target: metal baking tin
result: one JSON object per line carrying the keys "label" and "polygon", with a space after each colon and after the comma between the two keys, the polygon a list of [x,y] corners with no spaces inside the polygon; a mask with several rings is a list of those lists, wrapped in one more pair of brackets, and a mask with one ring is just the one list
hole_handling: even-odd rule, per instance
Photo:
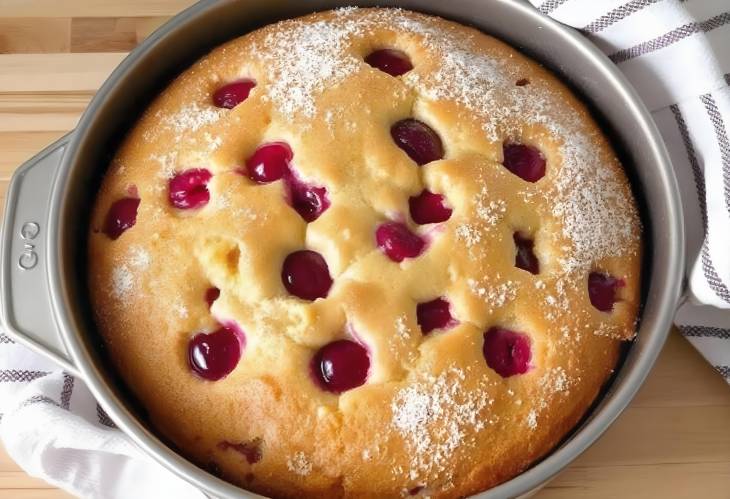
{"label": "metal baking tin", "polygon": [[217,44],[274,21],[347,5],[372,6],[396,6],[441,16],[476,27],[515,46],[556,72],[582,96],[612,135],[622,154],[637,195],[643,201],[646,244],[644,302],[638,334],[613,382],[587,419],[562,445],[543,460],[511,480],[474,497],[487,499],[527,496],[547,482],[594,442],[626,407],[646,377],[665,342],[679,299],[685,262],[683,223],[676,181],[665,147],[650,115],[622,74],[600,51],[578,33],[555,22],[519,0],[380,0],[376,1],[292,0],[204,0],[185,10],[154,33],[121,63],[99,90],[73,131],[16,170],[9,189],[3,226],[0,268],[1,312],[4,331],[82,377],[114,422],[144,451],[165,466],[212,497],[259,497],[205,472],[164,444],[145,424],[103,355],[88,303],[85,275],[85,243],[89,209],[115,144],[154,95],[162,89],[169,80]]}

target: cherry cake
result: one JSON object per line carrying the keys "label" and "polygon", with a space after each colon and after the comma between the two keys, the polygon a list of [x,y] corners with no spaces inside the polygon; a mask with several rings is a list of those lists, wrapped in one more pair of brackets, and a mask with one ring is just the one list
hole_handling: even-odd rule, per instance
{"label": "cherry cake", "polygon": [[611,146],[582,103],[550,72],[497,39],[452,22],[402,10],[345,8],[269,25],[215,49],[166,87],[131,130],[111,161],[94,206],[89,231],[89,287],[98,325],[118,371],[144,407],[157,431],[191,461],[239,487],[272,497],[460,497],[478,493],[515,476],[551,451],[585,414],[616,365],[622,342],[633,338],[640,294],[641,225],[627,178]]}

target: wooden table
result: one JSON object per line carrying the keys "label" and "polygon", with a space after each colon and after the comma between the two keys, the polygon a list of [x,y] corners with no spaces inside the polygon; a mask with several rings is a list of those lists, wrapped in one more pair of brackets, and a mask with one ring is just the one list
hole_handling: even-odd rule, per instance
{"label": "wooden table", "polygon": [[[187,0],[0,0],[0,195],[3,203],[8,182],[15,167],[73,127],[98,86],[131,48],[169,17],[191,3]],[[677,333],[673,332],[652,374],[632,404],[599,442],[590,449],[536,497],[540,499],[641,498],[730,498],[730,388]],[[0,448],[0,499],[62,498],[68,495],[22,472]]]}

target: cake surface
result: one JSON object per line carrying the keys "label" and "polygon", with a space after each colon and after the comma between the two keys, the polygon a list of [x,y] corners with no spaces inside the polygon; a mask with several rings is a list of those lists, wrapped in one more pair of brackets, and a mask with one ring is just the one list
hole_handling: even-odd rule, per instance
{"label": "cake surface", "polygon": [[584,106],[548,71],[498,40],[453,22],[402,10],[346,8],[270,25],[220,46],[182,73],[151,105],[129,133],[110,164],[92,213],[89,237],[89,287],[97,322],[118,371],[147,410],[153,426],[191,460],[243,488],[274,497],[457,497],[477,493],[513,477],[546,454],[580,421],[615,367],[622,341],[633,338],[640,297],[641,230],[633,195],[618,158]]}

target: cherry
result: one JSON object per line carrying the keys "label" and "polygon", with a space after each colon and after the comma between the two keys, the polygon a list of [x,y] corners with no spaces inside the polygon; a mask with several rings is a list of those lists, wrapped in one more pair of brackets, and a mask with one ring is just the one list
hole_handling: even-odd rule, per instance
{"label": "cherry", "polygon": [[286,178],[290,201],[292,206],[306,222],[311,222],[317,219],[330,205],[326,188],[322,187],[313,186],[300,180],[291,172]]}
{"label": "cherry", "polygon": [[418,304],[416,309],[417,321],[421,329],[423,334],[427,334],[436,329],[443,329],[454,325],[456,321],[453,318],[450,312],[450,306],[449,302],[442,298],[438,298],[432,301]]}
{"label": "cherry", "polygon": [[300,298],[312,301],[318,298],[326,298],[332,283],[327,264],[323,257],[318,253],[310,250],[301,250],[288,255],[284,261],[281,275],[283,284],[289,293]]}
{"label": "cherry", "polygon": [[516,248],[515,267],[525,270],[535,275],[539,273],[539,262],[534,252],[534,240],[524,236],[521,232],[514,232],[513,237]]}
{"label": "cherry", "polygon": [[103,231],[110,239],[115,240],[120,237],[123,232],[135,225],[136,221],[137,213],[140,202],[139,198],[126,197],[115,201],[111,206],[107,214],[103,229]]}
{"label": "cherry", "polygon": [[546,166],[546,162],[540,151],[532,146],[511,143],[503,145],[503,164],[509,171],[523,179],[530,182],[536,182],[545,175]]}
{"label": "cherry", "polygon": [[414,161],[419,165],[423,165],[430,162],[442,159],[444,156],[444,149],[440,138],[436,132],[430,127],[424,123],[415,119],[409,118],[397,122],[391,128],[391,135],[396,144]]}
{"label": "cherry", "polygon": [[452,209],[446,206],[444,196],[440,194],[436,194],[424,189],[418,196],[409,197],[409,204],[411,217],[416,224],[426,224],[443,222],[449,219],[452,213]]}
{"label": "cherry", "polygon": [[618,300],[616,295],[618,288],[622,287],[626,284],[622,279],[618,279],[610,275],[597,272],[591,272],[588,278],[588,291],[590,300],[593,306],[600,311],[605,312],[611,312],[615,303]]}
{"label": "cherry", "polygon": [[335,393],[340,393],[355,388],[364,384],[368,375],[370,364],[369,356],[366,348],[359,344],[348,340],[339,340],[323,346],[315,355],[312,360],[311,369],[314,380],[323,390]]}
{"label": "cherry", "polygon": [[293,157],[292,151],[288,144],[281,142],[275,142],[273,143],[265,144],[257,148],[253,155],[246,162],[246,170],[249,178],[255,182],[260,183],[269,183],[283,178],[289,171],[289,164]]}
{"label": "cherry", "polygon": [[376,231],[376,241],[381,250],[393,261],[400,262],[407,258],[414,258],[421,254],[425,246],[425,242],[417,235],[411,232],[405,224],[394,222],[387,222],[380,225]]}
{"label": "cherry", "polygon": [[205,300],[209,307],[211,307],[214,301],[218,299],[220,295],[220,290],[216,287],[211,287],[206,290],[205,295]]}
{"label": "cherry", "polygon": [[194,336],[189,343],[188,354],[189,364],[194,373],[204,379],[212,381],[219,380],[230,374],[239,362],[245,342],[245,338],[242,332],[231,326],[223,326],[214,332],[210,333],[200,333]]}
{"label": "cherry", "polygon": [[306,222],[311,222],[317,219],[330,205],[326,188],[308,184],[297,178],[290,164],[293,157],[293,153],[289,145],[283,142],[275,142],[260,146],[246,162],[246,172],[250,179],[258,183],[269,183],[280,179],[284,180],[290,205],[295,209]]}
{"label": "cherry", "polygon": [[401,51],[393,49],[381,49],[371,53],[364,59],[367,64],[392,76],[399,76],[413,69],[413,65],[407,55]]}
{"label": "cherry", "polygon": [[524,374],[528,370],[531,357],[530,341],[528,336],[523,333],[513,331],[499,327],[491,327],[484,335],[483,354],[488,366],[495,371],[501,376],[506,378],[518,374]]}
{"label": "cherry", "polygon": [[251,91],[256,85],[255,81],[248,79],[243,79],[223,85],[215,91],[212,98],[215,106],[222,108],[231,109],[247,99]]}
{"label": "cherry", "polygon": [[175,175],[169,182],[169,200],[172,205],[179,209],[192,209],[201,207],[208,203],[210,196],[207,185],[212,176],[208,169],[190,169]]}

